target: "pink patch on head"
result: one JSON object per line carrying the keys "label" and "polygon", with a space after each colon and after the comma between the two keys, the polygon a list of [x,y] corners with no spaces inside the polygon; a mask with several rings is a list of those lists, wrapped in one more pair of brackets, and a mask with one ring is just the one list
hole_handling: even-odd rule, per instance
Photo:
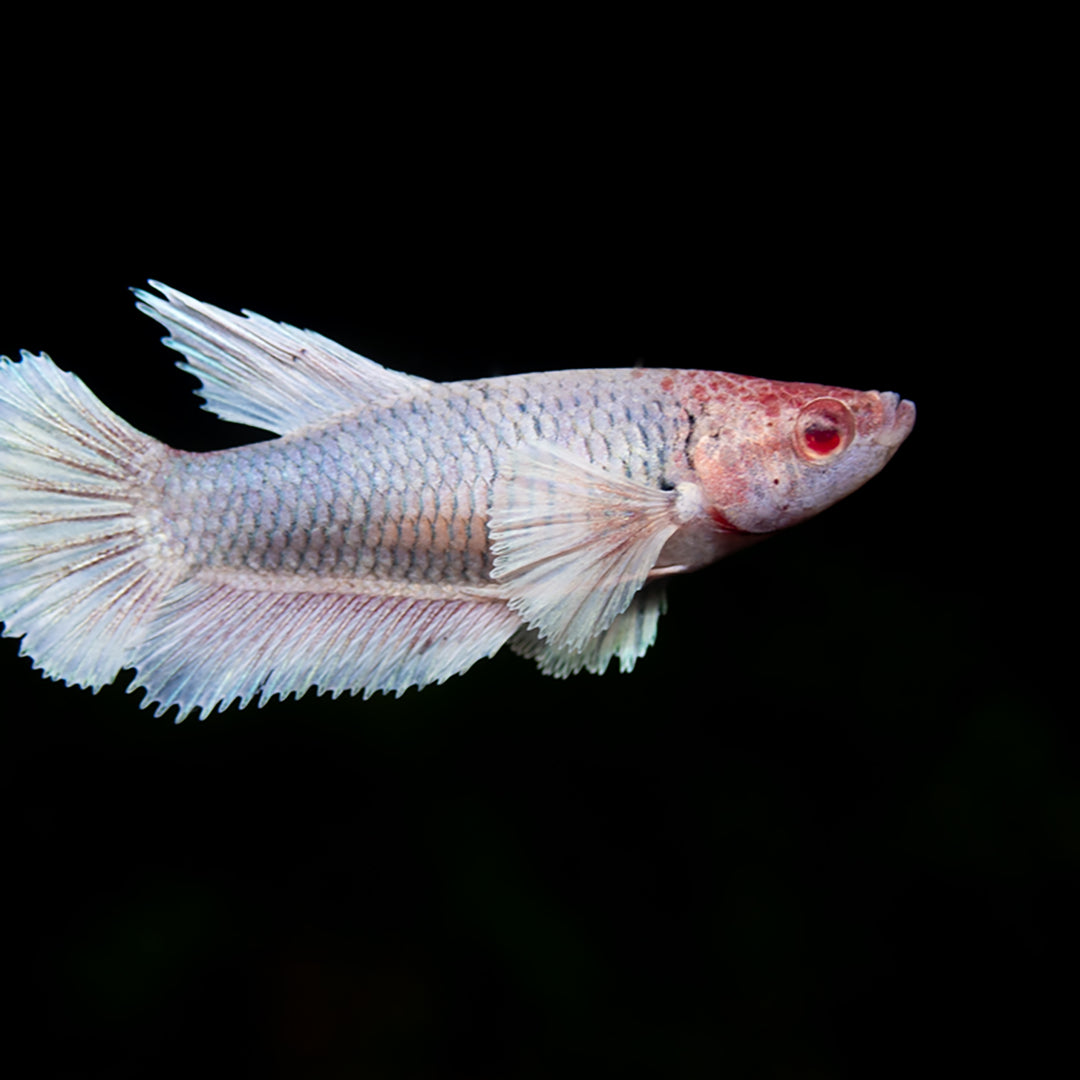
{"label": "pink patch on head", "polygon": [[711,519],[725,532],[740,533],[742,531],[730,522],[726,516],[715,506],[709,508],[708,512]]}
{"label": "pink patch on head", "polygon": [[670,392],[674,386],[674,380],[669,376],[665,376],[661,379],[660,388],[666,392]]}
{"label": "pink patch on head", "polygon": [[781,402],[779,397],[775,392],[769,391],[764,391],[760,396],[760,404],[765,414],[771,418],[775,418],[780,414],[781,408]]}

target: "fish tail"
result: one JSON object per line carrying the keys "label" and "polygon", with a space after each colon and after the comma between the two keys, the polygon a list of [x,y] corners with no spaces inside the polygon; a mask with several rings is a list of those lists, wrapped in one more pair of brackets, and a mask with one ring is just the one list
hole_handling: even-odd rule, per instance
{"label": "fish tail", "polygon": [[148,479],[169,448],[136,430],[105,407],[76,376],[60,370],[47,355],[34,356],[24,351],[20,363],[0,356],[0,614],[6,636],[22,636],[21,654],[29,654],[48,676],[95,690],[110,681],[130,660],[161,597],[180,576],[179,565],[153,540],[153,500],[148,498]]}

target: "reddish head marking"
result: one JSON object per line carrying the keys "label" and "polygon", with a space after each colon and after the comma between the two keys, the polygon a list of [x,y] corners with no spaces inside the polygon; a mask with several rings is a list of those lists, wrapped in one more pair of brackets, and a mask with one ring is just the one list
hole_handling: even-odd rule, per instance
{"label": "reddish head marking", "polygon": [[730,522],[726,516],[715,506],[711,506],[708,511],[710,517],[724,532],[740,533],[743,531]]}

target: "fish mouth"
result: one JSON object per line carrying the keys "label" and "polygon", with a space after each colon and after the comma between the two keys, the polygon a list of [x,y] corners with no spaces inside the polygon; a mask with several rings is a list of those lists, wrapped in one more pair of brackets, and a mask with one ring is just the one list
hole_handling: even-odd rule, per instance
{"label": "fish mouth", "polygon": [[876,443],[893,452],[907,437],[913,428],[917,411],[913,402],[902,398],[895,392],[878,392],[884,412],[881,424],[873,437]]}

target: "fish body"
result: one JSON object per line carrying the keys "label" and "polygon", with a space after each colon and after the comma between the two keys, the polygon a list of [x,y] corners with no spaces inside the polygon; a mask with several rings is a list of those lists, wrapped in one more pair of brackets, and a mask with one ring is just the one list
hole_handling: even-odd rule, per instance
{"label": "fish body", "polygon": [[458,674],[508,643],[552,675],[604,670],[615,657],[626,672],[655,639],[666,577],[705,565],[756,537],[805,519],[846,495],[879,471],[913,427],[914,407],[899,396],[705,371],[637,369],[550,372],[442,384],[391,371],[322,337],[247,313],[237,317],[153,282],[160,295],[138,291],[139,308],[164,324],[212,412],[278,434],[273,440],[211,453],[177,451],[137,431],[103,406],[80,381],[40,355],[0,364],[0,618],[47,675],[95,689],[129,666],[159,713],[177,704],[178,716],[292,693],[401,691]]}

